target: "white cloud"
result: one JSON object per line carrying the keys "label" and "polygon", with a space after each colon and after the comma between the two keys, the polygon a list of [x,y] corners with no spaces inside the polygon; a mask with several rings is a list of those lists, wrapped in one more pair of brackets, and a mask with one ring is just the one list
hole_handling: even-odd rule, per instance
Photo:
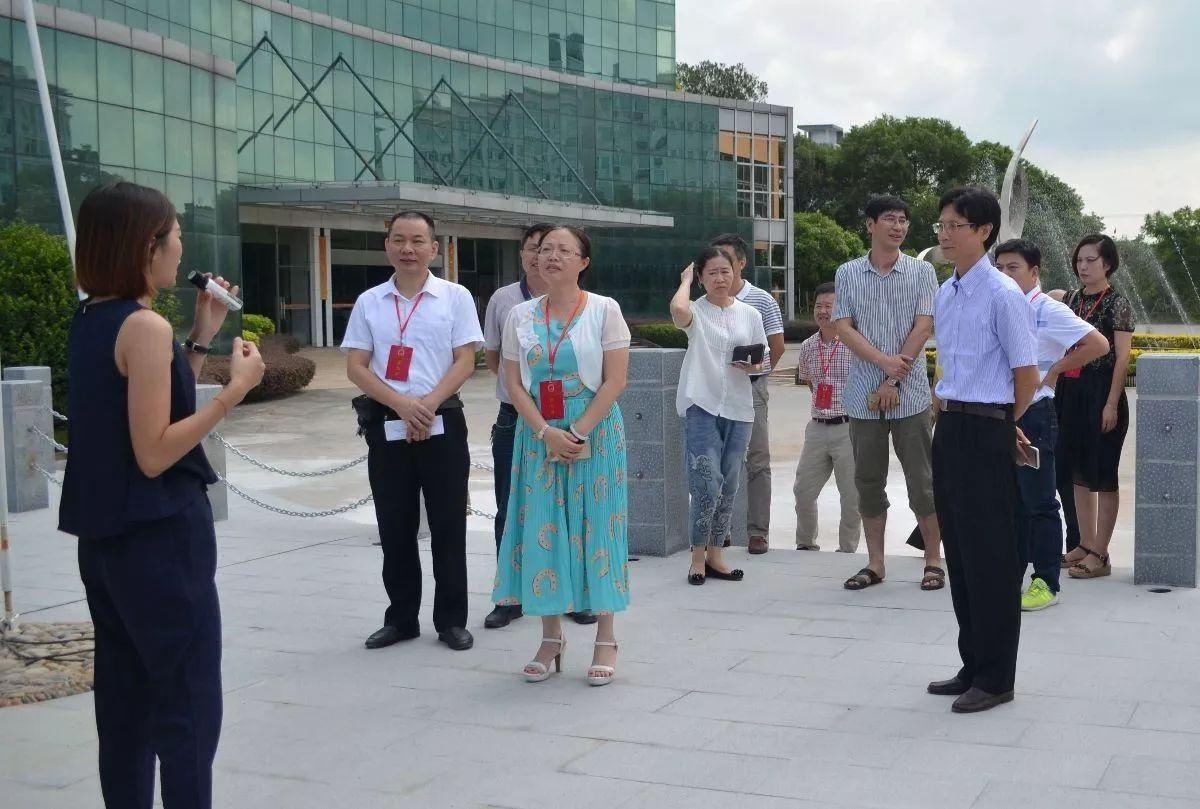
{"label": "white cloud", "polygon": [[975,140],[987,139],[1015,145],[1032,118],[1041,120],[1026,155],[1080,191],[1087,207],[1109,217],[1120,232],[1134,232],[1144,213],[1200,203],[1200,51],[1191,40],[1200,28],[1200,4],[1189,0],[1158,0],[1138,3],[1127,0],[1013,0],[988,6],[966,0],[677,0],[677,57],[682,61],[742,62],[769,83],[771,102],[793,106],[797,123],[837,123],[848,128],[883,114],[933,116],[949,119]]}

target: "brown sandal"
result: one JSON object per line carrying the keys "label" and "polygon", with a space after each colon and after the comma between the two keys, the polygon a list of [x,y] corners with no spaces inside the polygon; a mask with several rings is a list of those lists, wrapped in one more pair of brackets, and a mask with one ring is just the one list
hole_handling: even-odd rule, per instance
{"label": "brown sandal", "polygon": [[920,583],[920,589],[924,591],[933,591],[942,589],[945,585],[945,571],[940,567],[928,565],[924,569],[924,575]]}
{"label": "brown sandal", "polygon": [[864,567],[853,576],[846,580],[843,585],[845,589],[852,590],[859,590],[882,583],[883,578],[868,567]]}
{"label": "brown sandal", "polygon": [[[1112,571],[1109,556],[1100,554],[1081,545],[1080,546],[1086,553],[1084,559],[1071,565],[1067,572],[1071,578],[1082,579],[1098,578],[1110,575]],[[1100,560],[1101,566],[1095,569],[1089,568],[1084,564],[1088,556],[1093,556]]]}

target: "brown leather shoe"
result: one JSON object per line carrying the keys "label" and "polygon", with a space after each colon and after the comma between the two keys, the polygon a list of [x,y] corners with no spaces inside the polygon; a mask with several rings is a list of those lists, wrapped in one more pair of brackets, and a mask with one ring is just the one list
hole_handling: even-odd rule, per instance
{"label": "brown leather shoe", "polygon": [[749,538],[748,547],[749,554],[764,554],[768,552],[769,548],[768,541],[765,537],[753,536]]}

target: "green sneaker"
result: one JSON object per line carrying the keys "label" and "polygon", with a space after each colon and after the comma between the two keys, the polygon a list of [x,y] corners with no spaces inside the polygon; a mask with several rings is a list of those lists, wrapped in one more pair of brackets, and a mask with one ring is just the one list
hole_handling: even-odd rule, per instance
{"label": "green sneaker", "polygon": [[1021,611],[1039,611],[1058,603],[1058,595],[1052,592],[1044,581],[1034,578],[1021,598]]}

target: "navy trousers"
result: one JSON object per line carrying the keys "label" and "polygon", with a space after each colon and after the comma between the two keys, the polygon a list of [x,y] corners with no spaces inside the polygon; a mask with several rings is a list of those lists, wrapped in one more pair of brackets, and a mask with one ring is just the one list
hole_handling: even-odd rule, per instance
{"label": "navy trousers", "polygon": [[95,630],[95,674],[94,697],[99,744],[99,773],[105,804],[110,809],[149,809],[153,806],[156,757],[161,768],[163,809],[208,809],[212,802],[212,770],[222,719],[220,610],[215,584],[216,546],[211,509],[204,488],[198,483],[193,501],[182,511],[169,518],[137,525],[120,536],[79,540],[79,566]]}
{"label": "navy trousers", "polygon": [[512,405],[501,402],[491,433],[491,442],[494,472],[494,487],[497,504],[496,517],[494,521],[494,529],[497,554],[501,546],[506,519],[511,486],[513,459],[513,449],[515,441],[515,428],[518,417],[517,411]]}
{"label": "navy trousers", "polygon": [[1055,467],[1058,426],[1052,399],[1046,398],[1030,406],[1019,422],[1020,429],[1040,452],[1040,469],[1021,466],[1017,471],[1019,494],[1017,509],[1017,531],[1023,571],[1028,564],[1033,566],[1032,578],[1042,578],[1053,593],[1059,591],[1060,560],[1063,541],[1063,531],[1058,502],[1055,496],[1056,476]]}

